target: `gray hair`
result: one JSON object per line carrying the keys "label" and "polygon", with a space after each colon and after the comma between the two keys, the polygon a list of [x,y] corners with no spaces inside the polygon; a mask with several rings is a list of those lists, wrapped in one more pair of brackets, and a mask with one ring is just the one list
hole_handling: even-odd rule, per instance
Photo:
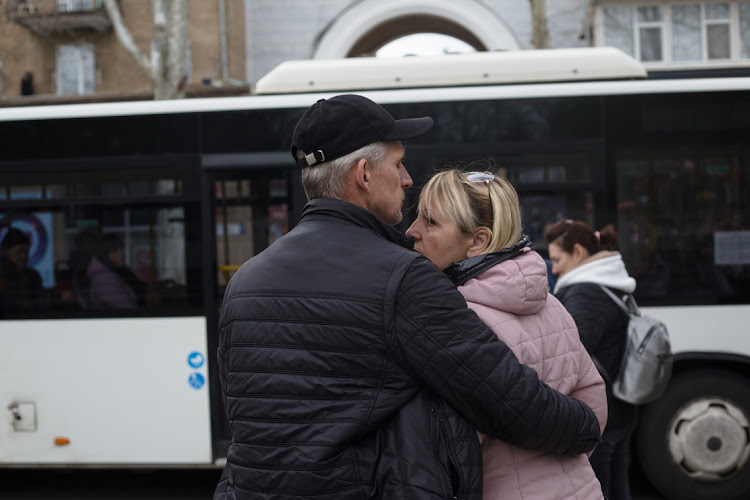
{"label": "gray hair", "polygon": [[[345,184],[346,174],[352,165],[360,159],[366,159],[375,168],[379,168],[384,162],[388,152],[388,144],[381,141],[369,144],[344,156],[314,166],[303,168],[301,172],[301,180],[308,199],[323,198],[342,199],[345,193]],[[306,152],[298,150],[296,156],[300,159],[306,157]]]}

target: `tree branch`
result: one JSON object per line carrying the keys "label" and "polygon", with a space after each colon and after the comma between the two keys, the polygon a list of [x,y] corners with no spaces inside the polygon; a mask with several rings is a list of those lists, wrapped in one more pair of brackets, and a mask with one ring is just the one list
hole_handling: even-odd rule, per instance
{"label": "tree branch", "polygon": [[138,64],[145,72],[151,81],[155,83],[156,79],[154,68],[149,58],[144,55],[139,49],[134,40],[131,34],[123,22],[121,13],[118,5],[117,0],[103,0],[107,13],[112,23],[115,33],[123,47],[132,55]]}

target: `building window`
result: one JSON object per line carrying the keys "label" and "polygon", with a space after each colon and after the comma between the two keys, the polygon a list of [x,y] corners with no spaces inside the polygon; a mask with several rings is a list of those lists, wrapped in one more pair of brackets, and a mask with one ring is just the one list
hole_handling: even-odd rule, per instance
{"label": "building window", "polygon": [[58,95],[76,95],[94,93],[95,89],[95,78],[94,51],[92,45],[62,45],[58,47],[57,60],[57,90]]}
{"label": "building window", "polygon": [[750,59],[750,2],[740,2],[738,9],[740,40],[740,57],[744,59]]}
{"label": "building window", "polygon": [[662,52],[663,42],[664,23],[661,6],[641,6],[636,9],[637,15],[637,25],[640,60],[646,62],[663,60],[663,54]]}
{"label": "building window", "polygon": [[612,6],[603,9],[605,41],[605,45],[613,46],[631,55],[634,55],[635,38],[633,29],[634,21],[633,17],[634,13],[632,8],[627,6]]}
{"label": "building window", "polygon": [[63,12],[68,12],[85,10],[89,10],[93,8],[94,0],[58,0],[58,11]]}
{"label": "building window", "polygon": [[706,51],[707,59],[730,59],[730,26],[729,3],[704,4],[704,14],[706,38]]}
{"label": "building window", "polygon": [[699,4],[688,4],[684,5],[676,5],[671,7],[672,25],[672,55],[674,61],[702,61],[701,9]]}
{"label": "building window", "polygon": [[604,3],[599,9],[598,44],[616,47],[646,63],[701,63],[719,61],[735,61],[750,59],[750,0],[719,2],[674,2],[657,5],[647,3],[623,2]]}

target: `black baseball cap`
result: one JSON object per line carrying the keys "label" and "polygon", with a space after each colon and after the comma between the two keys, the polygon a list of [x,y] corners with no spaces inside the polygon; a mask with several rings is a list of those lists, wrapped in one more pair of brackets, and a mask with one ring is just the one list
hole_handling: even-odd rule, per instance
{"label": "black baseball cap", "polygon": [[[296,162],[303,168],[332,160],[346,155],[369,144],[380,141],[398,141],[413,138],[428,132],[434,123],[431,117],[412,118],[395,120],[383,107],[360,95],[346,94],[326,99],[321,99],[306,110],[294,129],[292,140],[291,152]],[[297,159],[297,150],[303,150],[308,156],[301,159]]]}

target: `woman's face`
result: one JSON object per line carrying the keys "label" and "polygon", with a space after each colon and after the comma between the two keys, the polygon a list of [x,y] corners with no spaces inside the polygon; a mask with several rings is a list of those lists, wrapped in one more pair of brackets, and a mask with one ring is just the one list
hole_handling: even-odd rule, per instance
{"label": "woman's face", "polygon": [[562,276],[579,265],[583,260],[573,253],[566,252],[557,243],[550,243],[548,247],[549,257],[553,265],[552,268],[552,274],[559,277]]}
{"label": "woman's face", "polygon": [[446,217],[440,216],[433,212],[428,220],[424,213],[420,210],[418,217],[405,233],[415,239],[415,250],[426,257],[442,270],[452,263],[466,259],[473,237],[462,232],[454,222]]}
{"label": "woman's face", "polygon": [[113,265],[118,268],[125,267],[125,257],[123,248],[116,248],[108,253],[108,258]]}

